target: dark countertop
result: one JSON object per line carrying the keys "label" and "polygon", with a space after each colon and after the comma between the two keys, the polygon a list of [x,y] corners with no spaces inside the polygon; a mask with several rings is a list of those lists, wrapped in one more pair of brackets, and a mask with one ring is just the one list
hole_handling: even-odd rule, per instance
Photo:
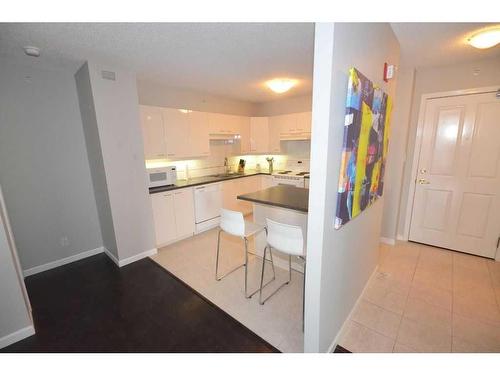
{"label": "dark countertop", "polygon": [[235,173],[235,174],[228,176],[206,176],[188,179],[186,180],[177,180],[175,185],[169,185],[149,188],[149,193],[151,194],[174,190],[189,187],[201,185],[218,182],[240,178],[258,175],[271,175],[266,172],[249,171],[242,174]]}
{"label": "dark countertop", "polygon": [[273,206],[290,209],[307,213],[308,211],[308,205],[309,189],[296,187],[289,185],[279,185],[252,193],[240,195],[236,198],[243,200],[261,204]]}

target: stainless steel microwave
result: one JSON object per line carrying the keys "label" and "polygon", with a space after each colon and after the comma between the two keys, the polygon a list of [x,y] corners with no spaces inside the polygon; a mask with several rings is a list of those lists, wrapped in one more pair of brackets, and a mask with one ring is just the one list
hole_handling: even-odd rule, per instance
{"label": "stainless steel microwave", "polygon": [[149,181],[149,187],[153,187],[169,185],[175,185],[177,178],[176,166],[167,166],[169,167],[156,168],[147,170]]}

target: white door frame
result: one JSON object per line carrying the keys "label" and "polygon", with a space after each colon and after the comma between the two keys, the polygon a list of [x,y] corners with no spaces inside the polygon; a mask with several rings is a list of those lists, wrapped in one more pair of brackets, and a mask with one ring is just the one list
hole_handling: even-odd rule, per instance
{"label": "white door frame", "polygon": [[[417,131],[413,151],[413,157],[411,165],[411,170],[409,190],[407,200],[403,237],[407,241],[409,240],[409,236],[415,193],[415,183],[417,176],[418,162],[420,158],[420,154],[422,145],[422,136],[424,125],[424,116],[426,108],[427,99],[433,99],[447,97],[497,92],[500,88],[500,85],[496,86],[492,86],[468,89],[439,92],[424,94],[421,97],[417,126]],[[500,260],[500,252],[497,252],[497,256],[496,260]]]}

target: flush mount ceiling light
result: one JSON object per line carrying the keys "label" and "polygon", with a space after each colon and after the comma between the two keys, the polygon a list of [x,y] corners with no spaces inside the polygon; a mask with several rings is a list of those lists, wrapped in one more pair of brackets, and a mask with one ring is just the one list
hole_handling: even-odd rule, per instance
{"label": "flush mount ceiling light", "polygon": [[184,109],[179,109],[180,112],[185,114],[193,112],[191,111],[193,110]]}
{"label": "flush mount ceiling light", "polygon": [[284,93],[288,91],[294,86],[298,83],[298,81],[294,79],[284,78],[277,78],[265,82],[266,86],[268,87],[274,92],[279,94]]}
{"label": "flush mount ceiling light", "polygon": [[477,32],[467,39],[467,42],[474,47],[480,49],[485,49],[490,48],[500,43],[500,26],[495,26],[497,27],[482,30]]}
{"label": "flush mount ceiling light", "polygon": [[34,57],[39,57],[40,55],[40,50],[38,47],[30,46],[24,46],[23,49],[26,55]]}

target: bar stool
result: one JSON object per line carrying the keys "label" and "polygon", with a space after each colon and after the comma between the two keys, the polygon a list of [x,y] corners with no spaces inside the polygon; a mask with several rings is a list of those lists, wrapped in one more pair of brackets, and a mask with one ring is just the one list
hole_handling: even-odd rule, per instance
{"label": "bar stool", "polygon": [[[216,262],[215,277],[218,282],[225,277],[242,267],[245,267],[245,278],[244,285],[246,298],[250,298],[260,290],[260,287],[250,294],[248,294],[248,238],[266,230],[265,226],[262,226],[249,221],[244,220],[242,212],[221,209],[221,213],[220,228],[218,234],[217,245]],[[228,234],[242,238],[244,240],[245,250],[245,262],[223,275],[219,277],[218,272],[219,264],[220,242],[220,236],[222,231]],[[274,264],[272,260],[272,253],[270,253],[271,262],[273,273],[273,278],[264,285],[266,285],[275,279],[275,275]],[[261,285],[262,283],[263,275],[261,278]]]}
{"label": "bar stool", "polygon": [[[259,303],[262,305],[272,296],[284,286],[289,284],[291,280],[292,269],[291,264],[291,260],[292,256],[296,256],[300,258],[304,261],[303,304],[303,313],[304,311],[304,304],[306,265],[306,252],[302,228],[299,226],[290,225],[276,222],[270,219],[266,219],[267,227],[267,244],[264,251],[260,286]],[[287,281],[282,284],[276,289],[266,298],[262,301],[262,290],[267,284],[263,286],[263,277],[265,269],[265,261],[267,248],[271,253],[271,249],[275,249],[282,253],[287,254],[289,258],[289,276]]]}

